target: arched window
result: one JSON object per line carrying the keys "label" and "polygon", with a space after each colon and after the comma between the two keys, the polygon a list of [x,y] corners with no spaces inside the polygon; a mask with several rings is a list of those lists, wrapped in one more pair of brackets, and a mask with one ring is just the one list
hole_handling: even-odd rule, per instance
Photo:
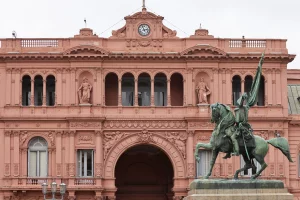
{"label": "arched window", "polygon": [[252,76],[248,75],[245,77],[245,78],[244,92],[246,92],[248,94],[250,92],[253,80]]}
{"label": "arched window", "polygon": [[22,78],[22,106],[29,106],[31,103],[31,80],[30,76],[26,75]]}
{"label": "arched window", "polygon": [[139,75],[138,80],[138,105],[141,106],[150,106],[151,88],[151,82],[149,74],[143,73]]}
{"label": "arched window", "polygon": [[127,73],[122,76],[122,106],[133,106],[134,104],[134,88],[135,86],[134,77],[131,73]]}
{"label": "arched window", "polygon": [[55,104],[55,77],[53,75],[49,75],[46,79],[46,105],[49,106],[54,106]]}
{"label": "arched window", "polygon": [[47,177],[48,165],[48,147],[47,143],[45,139],[41,137],[35,137],[30,140],[28,150],[28,176],[31,177]]}
{"label": "arched window", "polygon": [[232,97],[233,105],[237,105],[237,101],[239,98],[241,94],[241,80],[240,76],[236,75],[235,75],[232,80]]}
{"label": "arched window", "polygon": [[260,106],[264,106],[265,104],[265,80],[264,76],[261,76],[260,84],[258,94],[258,98],[257,105]]}
{"label": "arched window", "polygon": [[155,106],[167,106],[167,79],[164,73],[159,73],[155,76],[154,81],[154,98]]}
{"label": "arched window", "polygon": [[181,74],[177,73],[176,73],[171,76],[170,90],[171,96],[171,105],[174,106],[183,106],[183,78]]}
{"label": "arched window", "polygon": [[43,80],[42,76],[38,75],[34,78],[34,105],[37,106],[42,106],[43,100],[42,102],[43,96]]}
{"label": "arched window", "polygon": [[110,73],[106,75],[105,80],[105,105],[108,106],[117,106],[118,104],[118,76],[114,73]]}

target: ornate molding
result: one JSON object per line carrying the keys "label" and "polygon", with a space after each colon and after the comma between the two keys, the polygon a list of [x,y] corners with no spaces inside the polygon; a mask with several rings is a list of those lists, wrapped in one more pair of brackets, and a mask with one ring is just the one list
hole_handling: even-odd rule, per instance
{"label": "ornate molding", "polygon": [[57,176],[61,176],[61,170],[62,164],[61,163],[57,163],[56,166],[56,168]]}
{"label": "ornate molding", "polygon": [[96,168],[95,172],[96,170],[96,176],[102,178],[103,176],[103,164],[101,163],[96,163],[95,166],[96,164],[95,168]]}
{"label": "ornate molding", "polygon": [[10,177],[10,163],[6,163],[4,164],[5,168],[4,176],[8,177],[9,175]]}
{"label": "ornate molding", "polygon": [[101,122],[70,122],[70,127],[75,128],[100,128],[101,126]]}
{"label": "ornate molding", "polygon": [[187,123],[184,121],[175,121],[147,120],[112,120],[108,121],[105,121],[103,125],[104,128],[110,128],[108,129],[114,128],[118,128],[116,129],[123,128],[138,128],[142,129],[155,128],[166,128],[183,129],[187,128]]}
{"label": "ornate molding", "polygon": [[188,172],[187,176],[190,178],[194,178],[194,171],[195,173],[194,164],[192,163],[188,163],[188,171],[186,172]]}
{"label": "ornate molding", "polygon": [[147,131],[149,130],[144,130],[138,133],[137,143],[138,142],[145,143],[155,143],[155,141],[153,139],[153,134],[149,132]]}
{"label": "ornate molding", "polygon": [[69,163],[69,174],[71,177],[75,176],[75,163]]}
{"label": "ornate molding", "polygon": [[166,132],[165,135],[166,139],[170,142],[175,145],[177,149],[181,152],[184,158],[186,157],[186,147],[187,133],[185,132]]}
{"label": "ornate molding", "polygon": [[210,122],[189,122],[188,127],[191,128],[212,128],[212,130],[215,126],[216,125]]}
{"label": "ornate molding", "polygon": [[107,154],[112,147],[123,137],[128,135],[130,133],[119,132],[121,131],[117,131],[115,132],[104,132],[104,159],[106,159]]}

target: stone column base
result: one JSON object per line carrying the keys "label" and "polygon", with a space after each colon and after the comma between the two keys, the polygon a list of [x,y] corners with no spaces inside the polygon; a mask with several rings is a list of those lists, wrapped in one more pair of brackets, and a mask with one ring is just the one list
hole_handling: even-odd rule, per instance
{"label": "stone column base", "polygon": [[288,192],[284,186],[282,181],[274,180],[225,180],[215,179],[209,180],[201,179],[195,179],[190,185],[190,191],[188,192],[188,196],[183,199],[186,200],[246,200],[293,200],[293,195]]}

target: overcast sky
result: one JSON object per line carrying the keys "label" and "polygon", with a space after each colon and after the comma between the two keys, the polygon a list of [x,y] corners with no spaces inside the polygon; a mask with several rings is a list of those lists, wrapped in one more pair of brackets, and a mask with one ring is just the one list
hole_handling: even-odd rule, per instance
{"label": "overcast sky", "polygon": [[[195,29],[199,28],[200,22],[203,28],[208,29],[210,34],[221,38],[240,38],[244,35],[247,38],[275,38],[288,39],[287,46],[290,54],[299,54],[294,61],[288,65],[288,68],[296,68],[300,69],[300,0],[189,0],[146,0],[146,8],[150,11],[165,17],[164,24],[170,28],[177,31],[179,37],[187,37],[193,34]],[[15,30],[19,38],[31,37],[41,37],[62,38],[71,37],[79,32],[79,29],[84,27],[84,18],[86,18],[88,27],[93,29],[100,37],[109,37],[112,31],[123,26],[125,22],[124,17],[133,13],[141,10],[142,0],[1,0],[0,4],[1,8],[0,15],[0,38],[11,38],[12,31]]]}

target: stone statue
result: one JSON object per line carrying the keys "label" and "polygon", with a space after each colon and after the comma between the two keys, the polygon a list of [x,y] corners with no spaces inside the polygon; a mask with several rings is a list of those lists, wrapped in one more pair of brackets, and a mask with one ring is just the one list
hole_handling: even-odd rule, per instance
{"label": "stone statue", "polygon": [[85,77],[83,77],[83,80],[81,85],[78,90],[78,97],[79,95],[80,104],[88,104],[90,103],[90,99],[92,87],[89,83],[87,78]]}
{"label": "stone statue", "polygon": [[235,155],[241,154],[243,157],[245,162],[245,166],[235,172],[234,178],[238,180],[238,174],[243,171],[247,170],[251,168],[256,172],[256,167],[253,163],[253,159],[255,159],[261,164],[261,169],[252,176],[251,179],[256,179],[267,166],[264,159],[268,151],[268,144],[270,144],[281,151],[286,156],[290,162],[293,162],[290,153],[288,141],[282,137],[277,137],[269,140],[265,140],[257,135],[253,135],[251,126],[248,122],[248,114],[249,108],[256,104],[262,70],[262,66],[264,58],[264,54],[262,54],[253,83],[252,82],[251,90],[248,95],[245,93],[237,100],[238,106],[235,110],[235,116],[228,106],[223,104],[217,103],[210,106],[212,111],[211,114],[211,122],[217,123],[214,129],[209,143],[197,143],[195,151],[195,157],[198,162],[200,160],[198,153],[199,148],[209,149],[212,150],[212,160],[210,163],[210,169],[208,173],[205,177],[206,179],[210,176],[217,157],[220,151],[226,153],[225,159],[231,157],[231,152]]}
{"label": "stone statue", "polygon": [[198,103],[201,104],[206,104],[208,103],[207,98],[207,96],[211,94],[210,90],[207,85],[204,81],[204,78],[201,77],[199,82],[198,83],[196,87],[196,91],[198,98]]}

